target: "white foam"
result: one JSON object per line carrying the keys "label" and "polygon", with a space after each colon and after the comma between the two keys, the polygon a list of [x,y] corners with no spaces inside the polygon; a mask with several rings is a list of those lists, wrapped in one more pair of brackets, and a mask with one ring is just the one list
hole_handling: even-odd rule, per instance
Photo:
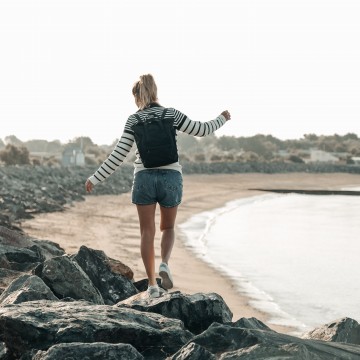
{"label": "white foam", "polygon": [[353,186],[347,186],[340,189],[343,191],[360,191],[360,186],[356,185],[351,185]]}
{"label": "white foam", "polygon": [[360,246],[356,240],[360,230],[360,222],[357,217],[360,212],[360,205],[357,197],[341,196],[317,196],[268,194],[229,202],[225,207],[193,216],[189,221],[179,226],[185,235],[186,245],[199,257],[233,280],[240,292],[250,298],[250,305],[269,314],[271,318],[269,323],[296,327],[300,332],[343,316],[359,318],[360,314],[357,305],[360,294],[357,275]]}
{"label": "white foam", "polygon": [[236,209],[241,206],[258,203],[279,197],[279,195],[271,194],[267,194],[246,198],[240,199],[228,202],[224,207],[213,210],[200,213],[193,216],[186,222],[178,226],[184,234],[185,243],[186,247],[192,250],[196,256],[206,262],[220,273],[230,278],[237,286],[238,291],[250,299],[249,304],[255,308],[270,315],[269,323],[279,325],[290,326],[296,328],[301,332],[306,328],[305,324],[300,322],[282,310],[279,305],[275,303],[273,299],[270,295],[254,286],[249,279],[245,278],[240,272],[225,266],[218,264],[214,258],[208,256],[207,238],[212,228],[215,224],[219,216],[223,215]]}

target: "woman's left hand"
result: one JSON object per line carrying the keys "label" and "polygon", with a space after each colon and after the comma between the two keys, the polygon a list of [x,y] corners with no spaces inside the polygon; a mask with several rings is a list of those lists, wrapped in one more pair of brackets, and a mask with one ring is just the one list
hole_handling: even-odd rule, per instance
{"label": "woman's left hand", "polygon": [[230,115],[229,111],[226,110],[222,112],[221,115],[223,115],[225,117],[226,121],[227,121],[231,119],[231,115]]}
{"label": "woman's left hand", "polygon": [[88,179],[87,180],[85,184],[85,188],[88,193],[89,193],[93,190],[94,186],[92,182]]}

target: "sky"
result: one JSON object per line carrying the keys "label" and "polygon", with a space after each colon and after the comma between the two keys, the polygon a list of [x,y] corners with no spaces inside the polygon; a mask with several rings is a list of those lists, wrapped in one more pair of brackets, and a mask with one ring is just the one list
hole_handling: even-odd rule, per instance
{"label": "sky", "polygon": [[157,83],[159,101],[163,106],[176,108],[193,120],[207,121],[216,117],[224,110],[230,110],[233,119],[215,133],[216,135],[251,136],[258,134],[270,134],[281,139],[295,139],[309,133],[329,135],[353,132],[360,135],[360,0],[122,0],[1,0],[0,8],[0,139],[12,134],[24,141],[32,139],[60,140],[65,143],[79,136],[89,136],[96,144],[110,144],[121,136],[127,117],[137,110],[130,90],[141,74],[152,73]]}

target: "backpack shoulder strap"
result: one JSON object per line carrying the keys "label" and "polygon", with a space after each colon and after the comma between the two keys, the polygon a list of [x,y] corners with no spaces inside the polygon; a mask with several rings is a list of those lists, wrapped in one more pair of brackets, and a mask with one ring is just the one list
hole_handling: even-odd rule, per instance
{"label": "backpack shoulder strap", "polygon": [[[135,118],[139,121],[138,122],[142,123],[145,121],[143,120],[142,120],[140,116],[136,113],[134,114]],[[167,110],[167,108],[165,108],[162,113],[161,118],[161,120],[163,120],[166,114]]]}
{"label": "backpack shoulder strap", "polygon": [[166,107],[163,111],[161,118],[161,120],[163,120],[166,114],[167,110],[167,109]]}
{"label": "backpack shoulder strap", "polygon": [[134,115],[135,117],[138,121],[139,122],[143,122],[143,121],[139,115],[135,113]]}

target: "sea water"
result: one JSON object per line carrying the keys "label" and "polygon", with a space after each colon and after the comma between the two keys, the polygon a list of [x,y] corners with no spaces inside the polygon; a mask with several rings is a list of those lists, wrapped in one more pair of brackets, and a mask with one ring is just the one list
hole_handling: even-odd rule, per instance
{"label": "sea water", "polygon": [[193,216],[189,221],[180,226],[186,237],[186,243],[197,255],[228,276],[236,283],[238,292],[248,296],[250,305],[269,314],[269,323],[295,327],[296,334],[345,316],[360,320],[360,196],[322,196],[291,194],[267,194],[230,202],[225,207]]}

